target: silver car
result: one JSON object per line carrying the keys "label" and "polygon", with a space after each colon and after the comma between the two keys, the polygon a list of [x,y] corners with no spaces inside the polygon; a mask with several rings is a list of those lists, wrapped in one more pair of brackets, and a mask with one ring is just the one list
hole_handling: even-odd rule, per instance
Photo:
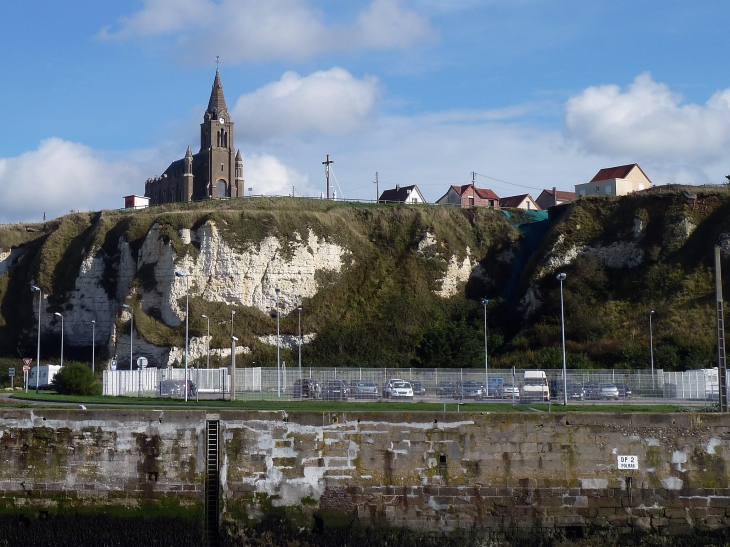
{"label": "silver car", "polygon": [[618,389],[614,384],[606,383],[600,384],[598,396],[600,399],[609,400],[619,400],[619,393]]}

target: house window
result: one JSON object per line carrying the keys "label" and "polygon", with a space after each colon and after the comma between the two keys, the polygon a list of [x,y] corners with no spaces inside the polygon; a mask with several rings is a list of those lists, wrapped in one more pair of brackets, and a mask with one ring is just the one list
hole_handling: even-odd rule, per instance
{"label": "house window", "polygon": [[474,196],[471,196],[467,199],[469,199],[469,205],[470,207],[474,207],[475,205],[475,200]]}
{"label": "house window", "polygon": [[605,188],[605,192],[606,194],[610,194],[612,193],[611,190],[612,190],[610,185],[606,185]]}
{"label": "house window", "polygon": [[415,197],[411,199],[411,203],[416,204],[414,203],[418,203],[418,199]]}
{"label": "house window", "polygon": [[638,185],[638,189],[639,191],[644,190],[644,185],[643,183],[639,183]]}
{"label": "house window", "polygon": [[531,209],[531,204],[528,200],[526,203],[526,209],[529,210]]}
{"label": "house window", "polygon": [[579,192],[579,196],[582,197],[584,197],[586,195],[586,191],[585,189],[581,189]]}
{"label": "house window", "polygon": [[495,203],[494,200],[489,200],[488,203],[489,203],[489,207],[494,207]]}
{"label": "house window", "polygon": [[600,193],[600,188],[597,186],[596,185],[595,191],[597,194]]}

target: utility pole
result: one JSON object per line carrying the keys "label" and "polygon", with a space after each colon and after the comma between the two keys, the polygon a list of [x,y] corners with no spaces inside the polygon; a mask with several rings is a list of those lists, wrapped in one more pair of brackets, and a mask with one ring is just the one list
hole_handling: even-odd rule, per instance
{"label": "utility pole", "polygon": [[327,199],[331,199],[330,192],[330,164],[334,163],[334,160],[330,160],[329,154],[326,155],[326,161],[321,163],[326,166],[326,189],[327,193],[326,195]]}
{"label": "utility pole", "polygon": [[378,203],[379,197],[379,187],[378,172],[376,172],[375,175],[375,179],[374,183],[376,184],[376,203]]}
{"label": "utility pole", "polygon": [[473,170],[472,175],[472,185],[475,185],[475,173]]}

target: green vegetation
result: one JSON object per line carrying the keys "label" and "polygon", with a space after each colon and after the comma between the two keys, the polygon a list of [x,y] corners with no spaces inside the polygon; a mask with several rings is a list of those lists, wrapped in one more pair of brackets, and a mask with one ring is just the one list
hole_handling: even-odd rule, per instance
{"label": "green vegetation", "polygon": [[[118,295],[119,271],[126,248],[138,262],[143,244],[153,226],[163,243],[169,244],[177,257],[198,258],[201,245],[194,232],[210,222],[223,239],[239,252],[260,246],[267,237],[277,238],[286,259],[294,252],[297,237],[305,241],[310,232],[321,240],[345,247],[341,272],[318,271],[318,293],[302,302],[302,331],[318,335],[303,348],[303,361],[313,366],[346,367],[481,367],[483,363],[483,298],[489,299],[488,316],[490,367],[553,368],[561,366],[559,270],[567,274],[564,290],[568,368],[649,368],[648,310],[653,310],[655,368],[676,370],[713,367],[715,351],[713,249],[719,233],[730,232],[730,191],[724,188],[693,189],[698,199],[689,199],[677,188],[664,187],[623,197],[580,199],[551,221],[547,236],[525,267],[511,261],[524,239],[517,227],[523,217],[482,209],[364,204],[289,198],[264,198],[169,205],[143,210],[71,214],[42,225],[0,226],[0,247],[16,247],[22,256],[0,279],[0,356],[12,359],[35,355],[35,298],[28,285],[37,283],[49,298],[45,313],[72,311],[68,300],[83,261],[92,253],[104,260],[103,287],[111,298],[121,297],[134,308],[136,332],[148,342],[162,346],[183,345],[185,325],[166,325],[159,310],[139,298],[161,292],[169,281],[155,277],[155,263],[139,264],[129,295]],[[276,332],[275,315],[255,308],[203,299],[194,288],[190,301],[190,334],[196,338],[207,333],[202,313],[210,317],[211,348],[229,348],[231,313],[235,311],[234,332],[251,353],[239,357],[240,366],[274,365],[276,350],[258,339]],[[446,299],[436,294],[452,256],[460,263],[468,256],[484,270],[485,276],[473,276],[458,294]],[[281,334],[298,334],[297,312],[281,317]],[[43,332],[42,352],[59,346],[59,333]],[[68,346],[71,358],[88,361],[91,349]],[[283,348],[280,358],[290,364],[298,359],[295,352]],[[8,385],[3,362],[0,357],[0,384]],[[107,358],[105,346],[97,348],[97,359]],[[117,328],[127,332],[129,325],[117,320]],[[212,355],[213,367],[227,363]],[[723,258],[723,267],[730,272],[730,260]],[[426,246],[426,233],[437,243]],[[505,289],[516,280],[516,291]]]}
{"label": "green vegetation", "polygon": [[64,365],[53,378],[52,383],[52,388],[62,395],[77,395],[81,396],[94,395],[101,395],[102,391],[102,387],[92,372],[85,364],[74,362],[69,362]]}

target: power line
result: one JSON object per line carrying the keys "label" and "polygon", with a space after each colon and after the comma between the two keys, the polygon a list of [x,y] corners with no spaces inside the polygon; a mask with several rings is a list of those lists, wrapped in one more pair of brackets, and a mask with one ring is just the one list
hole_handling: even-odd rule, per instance
{"label": "power line", "polygon": [[538,190],[542,190],[542,188],[532,187],[524,185],[513,183],[499,179],[477,173],[475,173],[475,174],[484,178],[502,183],[518,187],[529,189]]}

